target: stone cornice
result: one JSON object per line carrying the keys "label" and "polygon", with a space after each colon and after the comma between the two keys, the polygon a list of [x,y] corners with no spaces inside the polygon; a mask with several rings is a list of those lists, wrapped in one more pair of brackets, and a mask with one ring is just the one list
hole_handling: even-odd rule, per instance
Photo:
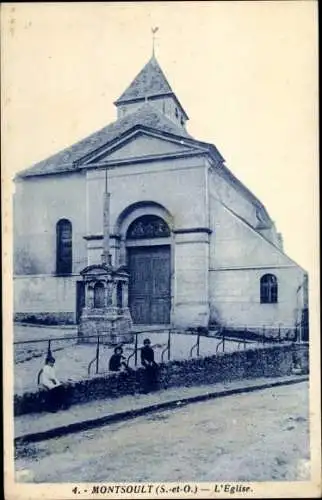
{"label": "stone cornice", "polygon": [[[195,227],[191,228],[183,228],[175,229],[171,232],[174,234],[179,234],[198,233],[204,233],[211,234],[212,230],[210,228],[204,227]],[[100,234],[92,234],[94,235],[89,235],[83,236],[84,239],[88,241],[98,240],[102,240],[104,235]],[[111,234],[110,237],[112,239],[121,239],[121,236],[120,236],[116,234]]]}
{"label": "stone cornice", "polygon": [[204,233],[211,234],[212,232],[213,231],[209,228],[205,227],[195,227],[193,228],[188,228],[176,229],[172,231],[174,234],[178,234],[197,233]]}
{"label": "stone cornice", "polygon": [[178,98],[174,93],[175,92],[163,92],[158,94],[154,94],[150,96],[135,98],[120,100],[114,101],[113,104],[117,107],[140,102],[146,102],[151,100],[155,100],[166,97],[172,97],[176,102],[176,103],[180,108],[186,119],[186,120],[190,120],[188,115],[184,109]]}
{"label": "stone cornice", "polygon": [[[178,136],[172,133],[169,133],[162,130],[158,130],[138,124],[133,127],[130,131],[127,131],[108,143],[92,151],[74,163],[75,167],[85,168],[96,164],[104,160],[104,156],[107,156],[133,140],[139,135],[146,135],[173,143],[190,149],[190,151],[194,151],[198,150],[206,152],[210,148],[207,144],[188,137]],[[170,153],[163,153],[159,154],[128,158],[127,161],[140,159],[143,158],[150,158],[167,156]],[[171,154],[179,154],[188,153],[188,151],[174,152]],[[119,163],[125,160],[120,159],[115,163]],[[109,162],[108,157],[105,161]],[[223,159],[221,156],[219,159]]]}
{"label": "stone cornice", "polygon": [[89,171],[93,168],[100,168],[124,166],[142,163],[152,163],[160,161],[166,161],[175,159],[186,158],[190,157],[203,156],[208,153],[197,149],[195,150],[187,151],[175,153],[162,154],[158,155],[152,155],[141,157],[132,157],[128,159],[127,158],[123,160],[118,159],[113,161],[109,161],[105,160],[101,162],[90,164],[86,164],[78,168]]}

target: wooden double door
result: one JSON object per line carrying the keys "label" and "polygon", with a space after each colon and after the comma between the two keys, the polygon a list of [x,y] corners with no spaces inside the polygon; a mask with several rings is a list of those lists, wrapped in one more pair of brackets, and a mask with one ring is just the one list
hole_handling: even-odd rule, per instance
{"label": "wooden double door", "polygon": [[128,262],[130,275],[129,288],[129,302],[132,318],[135,324],[170,324],[171,296],[171,264],[170,245],[162,246],[138,247],[128,248]]}

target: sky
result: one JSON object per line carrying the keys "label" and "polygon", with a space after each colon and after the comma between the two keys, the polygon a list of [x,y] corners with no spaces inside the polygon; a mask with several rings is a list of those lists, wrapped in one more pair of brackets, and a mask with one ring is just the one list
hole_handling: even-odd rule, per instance
{"label": "sky", "polygon": [[318,264],[318,119],[317,47],[317,3],[309,1],[234,2],[214,2],[74,3],[2,4],[2,129],[2,176],[7,180],[7,193],[14,185],[8,181],[19,171],[74,143],[115,120],[116,110],[113,104],[152,55],[151,27],[159,26],[156,36],[156,56],[173,89],[190,118],[186,129],[197,139],[215,144],[225,159],[229,169],[263,202],[283,237],[285,252],[312,274],[316,272]]}

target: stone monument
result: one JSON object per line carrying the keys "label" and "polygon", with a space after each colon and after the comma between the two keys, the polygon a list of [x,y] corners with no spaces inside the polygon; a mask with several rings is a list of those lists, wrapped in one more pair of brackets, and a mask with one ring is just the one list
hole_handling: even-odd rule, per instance
{"label": "stone monument", "polygon": [[103,245],[102,262],[100,263],[88,266],[80,272],[84,282],[85,294],[85,306],[82,310],[78,332],[80,342],[97,342],[97,336],[100,335],[100,343],[115,345],[133,341],[131,314],[128,305],[128,293],[129,275],[125,266],[117,267],[113,267],[110,252],[110,195],[107,188],[107,171],[106,176],[103,209]]}

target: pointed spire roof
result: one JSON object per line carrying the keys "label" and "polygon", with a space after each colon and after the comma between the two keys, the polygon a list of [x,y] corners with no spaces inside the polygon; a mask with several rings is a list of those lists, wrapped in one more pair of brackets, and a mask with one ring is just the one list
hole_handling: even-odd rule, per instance
{"label": "pointed spire roof", "polygon": [[172,89],[157,60],[153,54],[148,62],[134,79],[130,85],[114,103],[117,106],[131,102],[136,101],[159,97],[167,95],[171,95],[179,104],[187,118],[186,113]]}
{"label": "pointed spire roof", "polygon": [[134,79],[130,85],[115,102],[115,104],[120,104],[129,101],[157,95],[172,94],[174,93],[154,55],[148,62]]}

